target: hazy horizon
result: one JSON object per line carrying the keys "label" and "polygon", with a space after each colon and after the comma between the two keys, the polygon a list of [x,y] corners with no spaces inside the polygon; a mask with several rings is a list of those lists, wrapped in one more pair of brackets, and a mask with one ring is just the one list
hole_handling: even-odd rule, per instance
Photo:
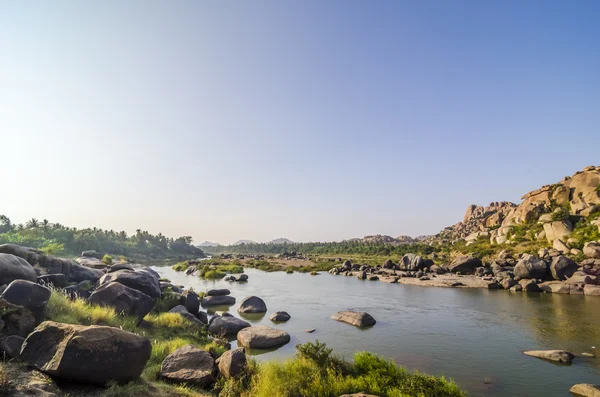
{"label": "hazy horizon", "polygon": [[284,237],[294,241],[335,241],[377,234],[418,236],[435,233],[461,220],[467,205],[504,201],[520,202],[521,195],[599,162],[600,88],[599,2],[446,2],[290,2],[230,3],[111,1],[96,3],[7,1],[0,4],[0,129],[3,179],[0,212],[20,224],[33,217],[76,227],[96,227],[134,232],[137,228],[174,237],[191,234],[196,245],[206,240],[227,245],[241,239],[264,241]]}

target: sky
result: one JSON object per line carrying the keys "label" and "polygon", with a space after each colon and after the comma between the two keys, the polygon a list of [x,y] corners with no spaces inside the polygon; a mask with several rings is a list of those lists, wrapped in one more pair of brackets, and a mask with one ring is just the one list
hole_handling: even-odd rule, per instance
{"label": "sky", "polygon": [[331,241],[377,234],[414,236],[434,233],[462,219],[466,206],[504,200],[519,202],[521,195],[600,161],[600,1],[360,1],[356,0],[219,2],[199,1],[5,1],[0,2],[0,211],[17,223],[35,217],[78,227],[96,227],[133,232],[138,228],[171,236],[191,235],[197,243],[207,240],[227,244],[243,238],[262,242],[283,236],[296,241]]}

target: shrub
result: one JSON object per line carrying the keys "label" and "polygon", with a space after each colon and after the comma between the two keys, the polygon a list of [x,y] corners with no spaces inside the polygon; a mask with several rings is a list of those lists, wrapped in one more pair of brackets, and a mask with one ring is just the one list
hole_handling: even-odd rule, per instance
{"label": "shrub", "polygon": [[288,274],[292,274],[294,273],[293,269],[289,268],[286,270],[287,275]]}
{"label": "shrub", "polygon": [[156,298],[153,310],[156,313],[167,312],[176,306],[180,304],[180,299],[181,299],[179,294],[173,291],[171,287],[167,287],[163,292],[162,296],[160,298]]}
{"label": "shrub", "polygon": [[111,255],[105,254],[102,259],[102,263],[106,264],[108,266],[112,265],[113,261],[113,259]]}
{"label": "shrub", "polygon": [[184,271],[188,269],[189,265],[190,264],[186,261],[182,262],[180,262],[171,267],[173,268],[172,269],[178,272]]}

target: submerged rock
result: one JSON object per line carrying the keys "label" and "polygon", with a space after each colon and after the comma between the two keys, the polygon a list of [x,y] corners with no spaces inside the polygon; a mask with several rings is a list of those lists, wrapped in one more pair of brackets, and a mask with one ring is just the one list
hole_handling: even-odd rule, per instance
{"label": "submerged rock", "polygon": [[523,354],[534,357],[566,364],[571,364],[573,359],[575,355],[567,351],[563,350],[532,350],[528,351],[523,351]]}
{"label": "submerged rock", "polygon": [[266,304],[263,299],[256,296],[250,296],[243,299],[238,310],[239,313],[264,313],[268,310]]}
{"label": "submerged rock", "polygon": [[331,316],[331,318],[337,321],[343,322],[360,327],[373,326],[377,321],[369,314],[365,312],[347,311],[341,311]]}
{"label": "submerged rock", "polygon": [[288,321],[291,317],[287,312],[283,311],[279,311],[274,313],[268,318],[272,321],[275,322],[284,322]]}
{"label": "submerged rock", "polygon": [[243,329],[237,334],[238,343],[242,346],[252,348],[263,349],[281,346],[288,343],[290,340],[290,335],[284,331],[269,327],[260,325],[258,326],[254,326]]}
{"label": "submerged rock", "polygon": [[216,295],[218,296],[204,296],[201,302],[202,306],[230,306],[234,304],[235,304],[236,300],[234,297],[230,296],[220,295]]}
{"label": "submerged rock", "polygon": [[206,295],[209,296],[223,296],[230,295],[230,290],[228,289],[211,289],[210,291],[209,289]]}

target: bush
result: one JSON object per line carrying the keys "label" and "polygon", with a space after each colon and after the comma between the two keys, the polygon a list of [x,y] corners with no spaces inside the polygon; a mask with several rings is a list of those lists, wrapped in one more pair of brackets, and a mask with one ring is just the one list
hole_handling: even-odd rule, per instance
{"label": "bush", "polygon": [[102,259],[102,263],[106,264],[107,266],[111,266],[113,262],[113,259],[111,255],[105,254]]}
{"label": "bush", "polygon": [[156,298],[155,301],[154,307],[152,311],[156,313],[168,312],[170,310],[174,307],[180,304],[181,299],[179,294],[173,291],[171,287],[167,287],[163,292],[162,296],[160,298]]}
{"label": "bush", "polygon": [[172,269],[178,272],[185,271],[188,269],[189,265],[190,264],[186,261],[182,262],[180,262],[171,267],[173,268]]}

